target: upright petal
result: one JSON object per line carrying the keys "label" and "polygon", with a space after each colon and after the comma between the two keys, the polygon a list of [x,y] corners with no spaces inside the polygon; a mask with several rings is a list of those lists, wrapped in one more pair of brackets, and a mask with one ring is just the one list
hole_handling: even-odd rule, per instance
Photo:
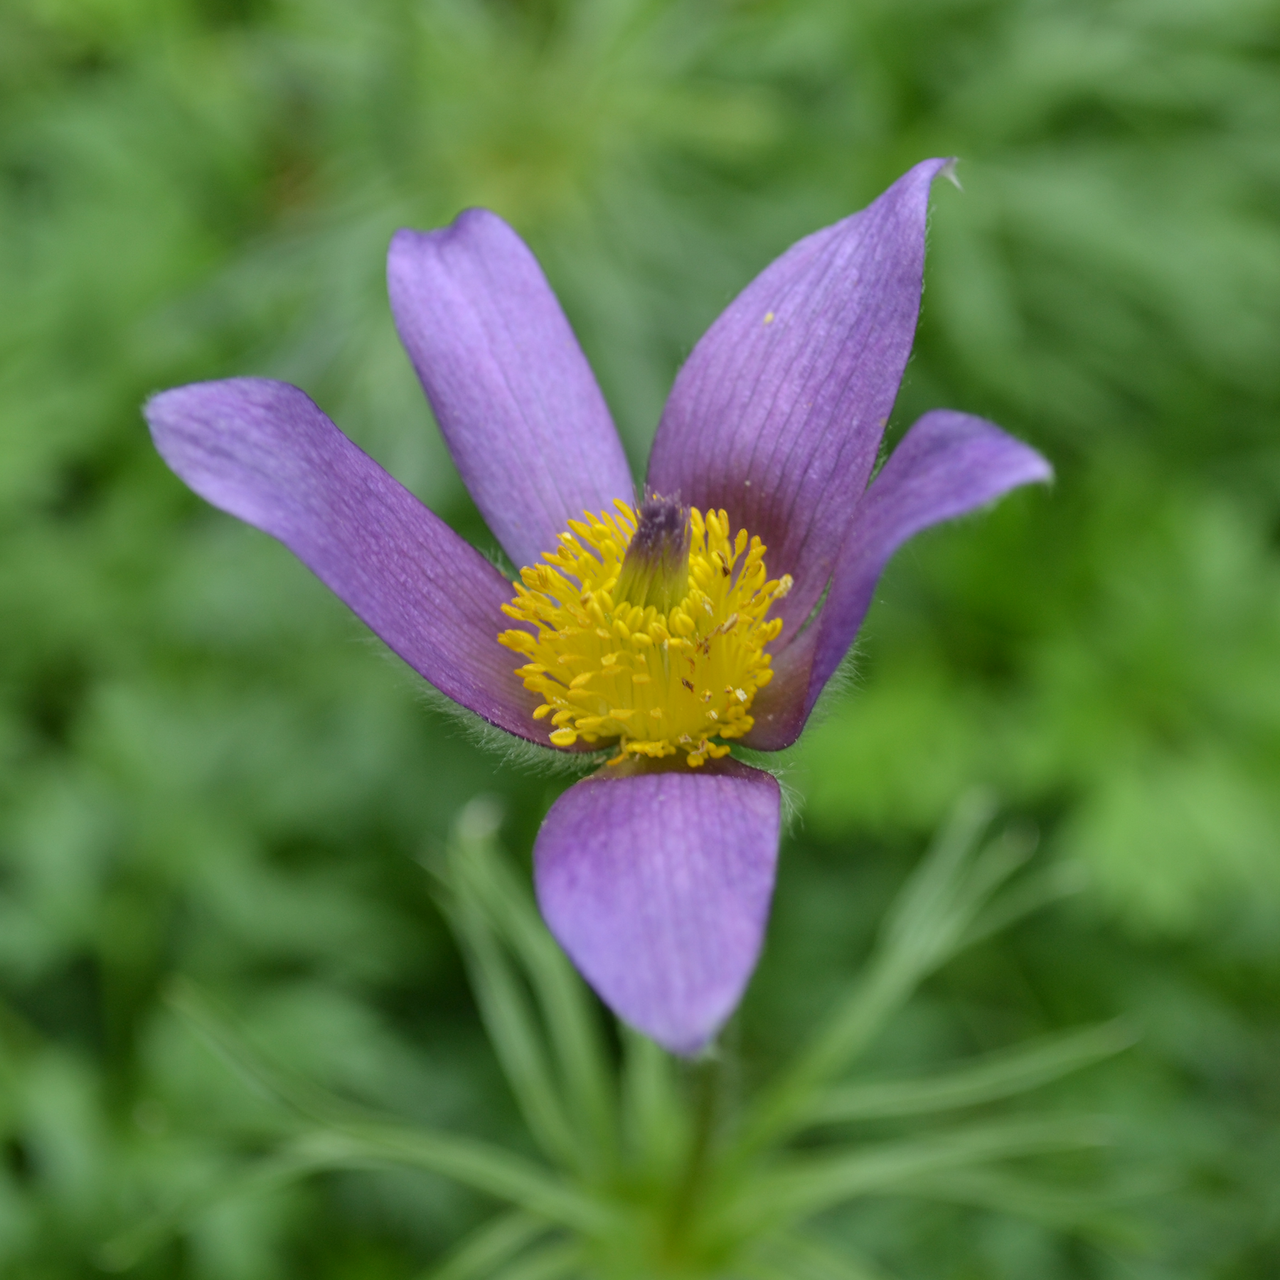
{"label": "upright petal", "polygon": [[867,484],[912,344],[921,294],[929,184],[947,161],[930,160],[917,165],[866,209],[797,243],[744,289],[701,339],[678,376],[660,424],[647,478],[655,492],[678,492],[690,505],[727,509],[733,523],[759,535],[767,546],[770,575],[792,574],[796,586],[779,611],[785,621],[784,646],[816,604],[832,572],[856,500]]}
{"label": "upright petal", "polygon": [[531,718],[530,697],[514,674],[512,654],[497,643],[497,633],[508,624],[498,610],[513,592],[500,572],[346,438],[303,392],[287,384],[263,379],[242,378],[180,387],[154,396],[144,409],[157,448],[170,467],[201,497],[282,541],[406,662],[445,694],[492,723],[522,737],[542,741]]}
{"label": "upright petal", "polygon": [[545,920],[585,978],[617,1015],[673,1052],[690,1055],[702,1048],[737,1006],[759,956],[773,888],[780,823],[780,791],[773,777],[727,758],[696,770],[683,767],[666,772],[613,777],[604,771],[574,785],[551,807],[534,848],[536,891]]}
{"label": "upright petal", "polygon": [[781,658],[778,674],[752,707],[757,724],[745,741],[755,748],[773,750],[789,745],[799,734],[818,697],[849,648],[868,610],[877,581],[889,559],[900,545],[923,528],[974,510],[1021,485],[1052,480],[1052,469],[1040,454],[985,420],[949,410],[928,412],[908,431],[855,509],[853,522],[842,547],[828,597],[817,619]]}
{"label": "upright petal", "polygon": [[538,563],[573,517],[610,507],[615,498],[632,499],[635,485],[604,399],[567,320],[532,253],[504,221],[488,210],[472,209],[460,214],[450,227],[425,234],[402,229],[393,237],[388,256],[388,286],[396,324],[460,473],[488,525],[518,567]]}

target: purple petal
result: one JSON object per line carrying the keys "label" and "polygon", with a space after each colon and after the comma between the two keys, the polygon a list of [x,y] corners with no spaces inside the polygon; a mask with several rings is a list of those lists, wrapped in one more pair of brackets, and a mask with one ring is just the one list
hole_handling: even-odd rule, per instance
{"label": "purple petal", "polygon": [[537,897],[548,926],[587,980],[618,1016],[674,1053],[690,1055],[702,1048],[734,1010],[754,968],[761,948],[774,881],[780,822],[780,791],[774,777],[727,758],[701,768],[615,777],[604,771],[574,785],[552,807],[534,844]]}
{"label": "purple petal", "polygon": [[812,625],[781,658],[778,674],[751,708],[757,723],[745,742],[759,749],[774,750],[789,745],[798,736],[820,693],[848,650],[870,604],[877,581],[891,556],[902,543],[926,527],[971,511],[1026,483],[1051,481],[1052,469],[1040,454],[983,419],[948,410],[936,410],[926,414],[908,431],[858,505],[822,611]]}
{"label": "purple petal", "polygon": [[155,395],[144,410],[158,450],[171,468],[202,498],[281,540],[406,662],[449,697],[511,733],[542,742],[530,715],[532,700],[514,673],[517,657],[496,643],[498,632],[508,626],[498,607],[513,596],[505,577],[340,432],[301,390],[284,383],[254,377],[189,385]]}
{"label": "purple petal", "polygon": [[516,233],[498,216],[480,208],[462,212],[450,227],[425,234],[403,229],[392,238],[387,265],[389,293],[396,324],[460,473],[488,525],[518,567],[540,563],[542,553],[554,549],[570,518],[609,508],[615,498],[633,500],[635,485],[604,399],[572,331],[535,258]]}
{"label": "purple petal", "polygon": [[691,505],[727,509],[733,523],[761,536],[767,547],[770,576],[791,573],[796,585],[779,612],[786,622],[784,644],[815,606],[832,572],[856,500],[866,486],[912,344],[921,294],[928,193],[933,177],[949,162],[933,159],[917,165],[865,210],[800,241],[749,284],[704,335],[678,376],[658,430],[647,481],[656,492],[678,493]]}

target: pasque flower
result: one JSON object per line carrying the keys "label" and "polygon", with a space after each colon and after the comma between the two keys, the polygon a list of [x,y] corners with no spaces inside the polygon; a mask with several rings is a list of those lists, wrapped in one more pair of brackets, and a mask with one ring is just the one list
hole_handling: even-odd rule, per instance
{"label": "pasque flower", "polygon": [[732,757],[730,743],[770,752],[792,744],[855,636],[886,560],[913,533],[1052,474],[1039,454],[979,418],[939,409],[918,420],[872,480],[884,430],[910,350],[920,302],[929,186],[946,161],[921,162],[866,209],[801,240],[749,284],[706,332],[679,373],[657,430],[641,502],[599,387],[534,257],[496,214],[469,209],[444,230],[395,234],[387,271],[394,320],[463,479],[498,542],[522,572],[516,585],[350,442],[300,389],[252,377],[185,386],[154,396],[145,410],[158,449],[173,470],[205,499],[283,541],[423,678],[491,724],[552,750],[609,750],[610,760],[564,793],[549,812],[535,844],[536,893],[547,923],[591,985],[622,1018],[679,1054],[697,1052],[735,1008],[759,954],[774,882],[781,799],[775,778]]}

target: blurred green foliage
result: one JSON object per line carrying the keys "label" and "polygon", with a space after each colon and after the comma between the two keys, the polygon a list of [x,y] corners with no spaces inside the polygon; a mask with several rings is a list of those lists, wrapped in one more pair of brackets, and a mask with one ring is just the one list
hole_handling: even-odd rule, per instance
{"label": "blurred green foliage", "polygon": [[[1136,1163],[1132,1240],[1112,1254],[1028,1224],[906,1201],[857,1210],[829,1224],[905,1276],[1271,1277],[1280,1271],[1280,1017],[1280,436],[1280,14],[1269,0],[28,0],[0,10],[0,1272],[27,1280],[95,1275],[100,1242],[156,1205],[219,1177],[271,1130],[260,1104],[184,1027],[161,997],[179,971],[214,989],[283,1061],[330,1086],[422,1119],[519,1143],[519,1129],[419,862],[479,791],[504,797],[509,845],[524,850],[560,783],[508,768],[426,708],[413,682],[278,545],[204,508],[157,461],[137,412],[147,392],[181,382],[255,371],[300,382],[358,442],[471,538],[486,544],[393,334],[381,277],[386,241],[397,225],[437,226],[471,202],[493,206],[529,237],[566,303],[638,467],[678,361],[734,290],[796,237],[861,205],[925,154],[960,154],[964,195],[942,184],[935,197],[922,329],[892,429],[938,403],[989,415],[1050,454],[1058,484],[916,542],[890,568],[860,645],[854,682],[784,763],[803,805],[784,860],[770,945],[738,1030],[746,1061],[768,1062],[808,1024],[864,954],[875,915],[961,789],[985,781],[1041,830],[1047,856],[1080,868],[1086,892],[932,981],[881,1050],[885,1066],[994,1047],[1028,1033],[1127,1012],[1146,1029],[1141,1047],[1075,1086],[1090,1105],[1124,1117]],[[410,1277],[488,1208],[426,1175],[357,1173],[221,1201],[137,1274],[217,1280]]]}

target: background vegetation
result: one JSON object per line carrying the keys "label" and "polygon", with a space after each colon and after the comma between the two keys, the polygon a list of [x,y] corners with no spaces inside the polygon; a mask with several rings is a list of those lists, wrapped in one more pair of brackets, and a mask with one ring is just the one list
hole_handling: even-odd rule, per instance
{"label": "background vegetation", "polygon": [[[163,997],[176,973],[212,990],[281,1061],[337,1089],[446,1126],[522,1142],[422,865],[469,797],[500,796],[506,845],[520,858],[561,782],[510,769],[427,708],[414,682],[280,546],[201,505],[157,460],[137,410],[152,389],[250,371],[297,381],[366,449],[474,541],[487,538],[446,456],[391,327],[381,271],[391,230],[439,225],[468,203],[493,206],[528,236],[562,295],[639,467],[678,361],[732,293],[797,236],[861,206],[924,155],[959,154],[964,192],[936,190],[923,321],[893,430],[936,404],[987,414],[1052,457],[1058,485],[919,540],[892,565],[861,640],[856,679],[784,763],[801,811],[786,844],[769,949],[735,1032],[745,1063],[767,1064],[860,962],[876,916],[958,794],[976,782],[996,786],[1008,813],[1039,825],[1043,858],[1077,867],[1084,891],[935,977],[879,1050],[882,1068],[938,1061],[1045,1030],[1126,1013],[1144,1034],[1139,1046],[1072,1085],[1073,1103],[1120,1118],[1122,1230],[1106,1246],[978,1209],[886,1200],[831,1221],[902,1277],[1267,1277],[1280,1273],[1280,438],[1280,14],[1270,0],[6,0],[0,17],[0,1272],[24,1280],[98,1275],[99,1245],[155,1205],[216,1178],[270,1135],[272,1115],[191,1033]],[[135,1273],[206,1280],[396,1280],[417,1274],[488,1207],[425,1175],[354,1173],[221,1200]]]}

